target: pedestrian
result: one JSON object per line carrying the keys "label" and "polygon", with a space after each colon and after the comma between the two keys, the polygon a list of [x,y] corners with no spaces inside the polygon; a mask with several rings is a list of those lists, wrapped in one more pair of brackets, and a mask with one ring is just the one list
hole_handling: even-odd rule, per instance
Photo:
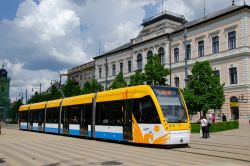
{"label": "pedestrian", "polygon": [[227,121],[226,115],[223,113],[222,116],[222,121]]}
{"label": "pedestrian", "polygon": [[[206,127],[207,138],[211,137],[210,136],[210,129],[212,122],[212,118],[208,118],[210,119],[207,119],[207,129]],[[205,119],[206,119],[206,118],[205,117]]]}
{"label": "pedestrian", "polygon": [[206,138],[204,139],[208,138],[208,131],[207,133],[208,129],[207,130],[208,126],[207,128],[208,122],[208,120],[203,116],[201,116],[200,121],[201,126],[202,130],[202,138]]}
{"label": "pedestrian", "polygon": [[212,118],[212,123],[215,123],[216,117],[214,113],[213,112],[212,116],[211,120]]}

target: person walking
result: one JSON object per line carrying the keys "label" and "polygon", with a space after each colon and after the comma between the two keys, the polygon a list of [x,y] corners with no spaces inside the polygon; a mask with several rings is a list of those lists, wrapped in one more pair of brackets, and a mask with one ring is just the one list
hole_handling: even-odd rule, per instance
{"label": "person walking", "polygon": [[223,113],[222,116],[222,121],[227,121],[226,115]]}
{"label": "person walking", "polygon": [[203,116],[201,116],[200,122],[202,130],[202,138],[206,138],[204,139],[208,138],[208,120]]}

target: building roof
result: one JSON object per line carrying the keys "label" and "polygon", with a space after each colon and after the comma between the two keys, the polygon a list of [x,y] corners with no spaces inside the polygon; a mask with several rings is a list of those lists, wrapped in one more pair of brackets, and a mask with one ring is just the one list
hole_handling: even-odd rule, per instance
{"label": "building roof", "polygon": [[166,19],[181,23],[184,24],[182,23],[188,22],[184,19],[186,18],[182,15],[181,15],[167,11],[165,11],[163,12],[158,14],[154,16],[143,20],[143,23],[141,25],[145,26],[144,27],[155,23],[160,21]]}
{"label": "building roof", "polygon": [[232,5],[228,7],[209,14],[204,17],[199,18],[195,20],[188,22],[182,25],[175,31],[172,33],[176,33],[183,30],[185,28],[191,28],[198,25],[202,24],[206,22],[211,21],[220,17],[223,17],[224,16],[232,13],[242,9],[245,8],[249,9],[250,7],[249,5],[235,6],[237,5]]}
{"label": "building roof", "polygon": [[[212,20],[222,17],[229,14],[240,10],[246,8],[246,9],[250,9],[250,6],[248,5],[236,6],[237,5],[232,5],[228,7],[223,9],[216,12],[214,12],[198,19],[188,22],[185,23],[185,20],[186,21],[184,17],[182,18],[180,14],[178,18],[177,16],[179,15],[170,14],[172,13],[167,12],[161,16],[159,16],[157,15],[151,18],[144,20],[145,21],[141,24],[145,26],[148,24],[152,24],[155,21],[159,21],[158,19],[162,17],[170,17],[169,15],[171,15],[171,17],[176,17],[175,19],[180,19],[181,22],[182,20],[184,24],[181,25],[178,29],[171,33],[174,34],[184,30],[184,28],[191,28],[195,26],[199,25]],[[112,50],[105,53],[101,55],[94,57],[94,59],[100,58],[107,55],[121,51],[129,48],[133,45],[132,42],[129,42]],[[160,36],[157,36],[157,37],[149,39],[150,40],[160,37]],[[169,35],[169,33],[161,35],[162,36],[167,35]],[[142,41],[140,44],[143,43]],[[149,40],[145,41],[146,42]]]}
{"label": "building roof", "polygon": [[118,52],[119,51],[125,50],[129,48],[131,48],[132,44],[130,41],[129,43],[127,43],[114,49],[103,54],[95,57],[93,58],[96,59],[102,57],[106,55],[107,55]]}

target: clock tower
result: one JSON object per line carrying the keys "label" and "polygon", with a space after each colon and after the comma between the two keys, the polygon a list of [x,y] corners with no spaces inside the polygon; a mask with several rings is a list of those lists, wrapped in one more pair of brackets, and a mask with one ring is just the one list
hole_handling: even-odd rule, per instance
{"label": "clock tower", "polygon": [[10,78],[8,76],[8,72],[5,70],[3,64],[2,67],[0,70],[0,120],[4,118],[4,119],[8,116],[5,116],[9,113],[10,109],[10,101],[9,92],[10,82]]}

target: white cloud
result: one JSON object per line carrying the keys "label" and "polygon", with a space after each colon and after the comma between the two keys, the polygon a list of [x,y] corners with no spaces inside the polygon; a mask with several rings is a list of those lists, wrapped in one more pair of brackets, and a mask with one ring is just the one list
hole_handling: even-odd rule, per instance
{"label": "white cloud", "polygon": [[49,86],[50,80],[54,80],[58,78],[57,71],[62,70],[88,62],[94,57],[98,55],[98,43],[102,44],[100,49],[108,51],[128,41],[139,33],[141,23],[145,15],[144,5],[154,4],[154,0],[123,0],[119,1],[115,0],[88,0],[84,1],[52,0],[43,0],[38,3],[31,0],[27,0],[20,4],[16,14],[16,18],[12,20],[0,20],[0,43],[0,63],[5,64],[11,78],[11,99],[18,97],[19,92],[25,92],[25,88],[30,90],[33,87],[39,87],[40,82],[45,89]]}
{"label": "white cloud", "polygon": [[[189,20],[194,17],[195,12],[186,4],[184,3],[187,1],[181,0],[165,0],[163,4],[163,10],[171,11],[171,12],[185,16],[186,19]],[[161,12],[162,10],[162,6],[159,6],[158,11]]]}

